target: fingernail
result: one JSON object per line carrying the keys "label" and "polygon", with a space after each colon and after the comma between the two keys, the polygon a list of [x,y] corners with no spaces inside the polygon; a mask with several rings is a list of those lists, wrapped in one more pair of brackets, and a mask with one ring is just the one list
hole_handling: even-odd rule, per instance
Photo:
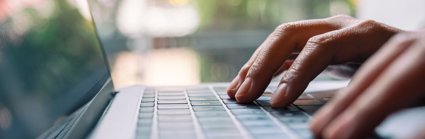
{"label": "fingernail", "polygon": [[237,102],[242,103],[248,102],[250,97],[251,91],[253,84],[253,82],[251,78],[247,78],[241,85],[238,90],[235,96],[237,101]]}
{"label": "fingernail", "polygon": [[271,99],[271,105],[274,107],[282,107],[285,103],[285,99],[288,93],[287,92],[288,85],[285,83],[280,84],[279,86],[273,95]]}

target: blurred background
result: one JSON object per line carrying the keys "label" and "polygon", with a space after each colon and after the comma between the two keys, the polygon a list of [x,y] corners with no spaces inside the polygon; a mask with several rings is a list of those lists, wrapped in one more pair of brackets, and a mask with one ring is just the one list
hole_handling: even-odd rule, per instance
{"label": "blurred background", "polygon": [[115,86],[122,87],[135,84],[156,85],[187,85],[205,82],[222,82],[229,81],[237,74],[239,69],[249,58],[253,52],[274,29],[278,25],[287,22],[305,19],[322,18],[339,14],[355,15],[357,2],[353,0],[231,0],[222,1],[215,0],[99,0],[92,1],[93,15],[98,31],[108,57]]}

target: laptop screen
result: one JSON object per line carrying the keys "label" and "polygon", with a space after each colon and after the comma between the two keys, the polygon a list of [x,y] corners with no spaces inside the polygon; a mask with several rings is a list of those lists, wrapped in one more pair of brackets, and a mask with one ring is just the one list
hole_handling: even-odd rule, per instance
{"label": "laptop screen", "polygon": [[56,122],[63,116],[67,115],[91,99],[100,89],[95,87],[103,84],[110,75],[101,50],[90,15],[86,1],[82,0],[46,0],[24,1],[7,0],[0,2],[0,138],[19,138],[36,137]]}

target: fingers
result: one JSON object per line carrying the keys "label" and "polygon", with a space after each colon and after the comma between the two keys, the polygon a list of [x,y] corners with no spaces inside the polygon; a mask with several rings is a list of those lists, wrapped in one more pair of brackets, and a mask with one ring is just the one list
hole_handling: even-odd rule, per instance
{"label": "fingers", "polygon": [[256,49],[256,50],[252,56],[248,61],[241,69],[238,74],[233,80],[230,84],[227,90],[227,92],[228,96],[232,99],[235,99],[235,96],[236,92],[239,88],[242,82],[243,81],[244,81],[246,75],[248,71],[248,70],[256,58],[258,54],[259,50],[260,52],[261,47],[260,47]]}
{"label": "fingers", "polygon": [[318,111],[315,115],[311,122],[311,129],[313,133],[317,136],[321,136],[322,132],[332,120],[336,117],[353,102],[355,98],[361,94],[370,84],[372,84],[382,71],[389,66],[391,62],[399,56],[413,41],[413,39],[405,39],[405,37],[399,36],[391,40],[376,54],[368,61],[361,68],[356,74],[349,86],[345,89],[340,91],[334,99]]}
{"label": "fingers", "polygon": [[[257,50],[254,55],[241,70],[237,77],[234,79],[228,89],[228,94],[231,98],[235,98],[239,103],[250,102],[260,96],[270,81],[272,77],[286,70],[288,63],[285,62],[291,53],[301,51],[308,40],[313,36],[343,28],[347,32],[337,35],[328,37],[316,38],[315,39],[326,42],[333,42],[326,39],[337,38],[340,36],[351,36],[352,43],[345,43],[343,48],[337,48],[343,50],[324,60],[319,64],[314,63],[312,64],[313,69],[311,74],[305,76],[297,77],[298,67],[304,67],[301,65],[309,65],[301,61],[313,61],[311,60],[301,60],[304,59],[310,59],[301,57],[299,61],[295,61],[296,64],[291,66],[293,70],[286,75],[282,82],[299,82],[302,84],[291,87],[290,91],[291,97],[284,97],[286,93],[279,93],[280,99],[276,99],[276,106],[281,106],[285,105],[296,97],[298,93],[302,92],[309,81],[328,65],[329,62],[322,62],[327,60],[332,59],[331,63],[340,63],[352,60],[355,62],[360,59],[364,59],[369,56],[380,47],[382,43],[398,30],[391,29],[373,21],[366,21],[360,22],[353,18],[345,16],[336,16],[330,18],[304,21],[285,24],[278,27]],[[335,44],[331,45],[325,44],[316,44],[313,42],[311,48],[314,53],[316,50],[315,46],[334,46],[343,44]],[[285,92],[286,85],[281,85],[281,92]],[[319,49],[327,49],[326,52],[331,50],[324,47]],[[345,28],[356,28],[349,31]],[[307,55],[313,52],[303,52]],[[295,79],[300,81],[292,81],[289,79]],[[320,61],[322,57],[316,57]],[[358,55],[358,57],[351,57],[354,55]],[[282,98],[286,99],[280,103]],[[372,41],[363,41],[365,40],[374,40]],[[299,68],[302,69],[309,69],[307,68]]]}
{"label": "fingers", "polygon": [[349,40],[346,34],[352,29],[348,28],[346,29],[333,31],[310,38],[307,42],[306,45],[287,71],[284,74],[278,88],[274,94],[271,101],[271,105],[274,107],[280,107],[285,106],[289,104],[299,96],[305,89],[310,81],[327,67],[331,63],[334,56],[336,50],[335,46],[343,44],[349,43]]}
{"label": "fingers", "polygon": [[[329,32],[316,36],[309,39],[300,54],[283,77],[278,88],[272,98],[271,103],[273,107],[280,107],[289,105],[292,102],[303,92],[311,80],[315,78],[320,73],[329,65],[350,59],[361,59],[357,58],[361,53],[358,49],[358,40],[365,36],[365,33],[369,33],[367,27],[375,25],[369,21],[365,22],[359,22],[358,24],[342,29]],[[375,46],[374,44],[370,44],[364,43],[363,45],[370,47],[367,45]]]}
{"label": "fingers", "polygon": [[[300,50],[303,46],[297,44],[301,43],[296,40],[307,40],[309,37],[329,31],[334,29],[334,27],[327,24],[322,20],[310,20],[312,21],[290,24],[286,24],[279,27],[272,33],[260,47],[261,47],[254,61],[251,66],[247,69],[242,69],[247,71],[247,73],[242,82],[240,86],[237,90],[235,96],[236,100],[240,103],[250,102],[260,96],[270,81],[274,74],[284,62],[289,55],[294,51]],[[309,29],[309,33],[305,33],[305,29]]]}
{"label": "fingers", "polygon": [[330,103],[316,113],[311,123],[311,128],[313,132],[316,136],[321,136],[324,129],[328,127],[328,124],[347,108],[353,101],[367,89],[386,68],[402,53],[413,43],[414,38],[407,38],[403,36],[397,36],[386,44],[381,51],[380,51],[367,62],[360,70],[354,78],[349,86],[345,89],[339,92],[337,97],[333,99]]}
{"label": "fingers", "polygon": [[338,138],[342,139],[349,138],[362,138],[367,137],[364,135],[370,135],[374,128],[381,122],[391,113],[408,106],[420,98],[423,98],[425,89],[422,83],[425,82],[425,56],[425,40],[410,47],[401,55],[377,78],[375,82],[368,87],[351,105],[351,106],[342,113],[328,126],[324,132],[324,136],[327,138]]}

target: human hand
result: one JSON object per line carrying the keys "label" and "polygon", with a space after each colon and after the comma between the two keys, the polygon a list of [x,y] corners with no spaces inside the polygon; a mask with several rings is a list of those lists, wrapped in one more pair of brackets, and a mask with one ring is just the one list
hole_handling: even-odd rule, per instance
{"label": "human hand", "polygon": [[[348,62],[362,62],[376,51],[392,36],[400,30],[369,20],[361,20],[346,16],[336,16],[328,18],[302,21],[283,24],[276,28],[256,51],[246,64],[242,68],[230,85],[227,92],[230,97],[235,99],[240,103],[250,102],[259,97],[270,82],[273,76],[283,71],[285,72],[278,88],[272,97],[271,103],[273,107],[279,107],[288,105],[298,97],[303,92],[310,81],[326,68],[329,64],[340,64]],[[295,61],[291,58],[296,56]]]}
{"label": "human hand", "polygon": [[339,91],[334,99],[318,111],[311,122],[311,128],[316,137],[342,139],[349,139],[364,138],[372,134],[375,128],[390,114],[404,108],[417,104],[423,104],[425,96],[425,87],[423,83],[425,83],[425,31],[421,32],[402,33],[395,36],[387,43],[373,56],[366,62],[356,74],[349,85],[349,86]]}

